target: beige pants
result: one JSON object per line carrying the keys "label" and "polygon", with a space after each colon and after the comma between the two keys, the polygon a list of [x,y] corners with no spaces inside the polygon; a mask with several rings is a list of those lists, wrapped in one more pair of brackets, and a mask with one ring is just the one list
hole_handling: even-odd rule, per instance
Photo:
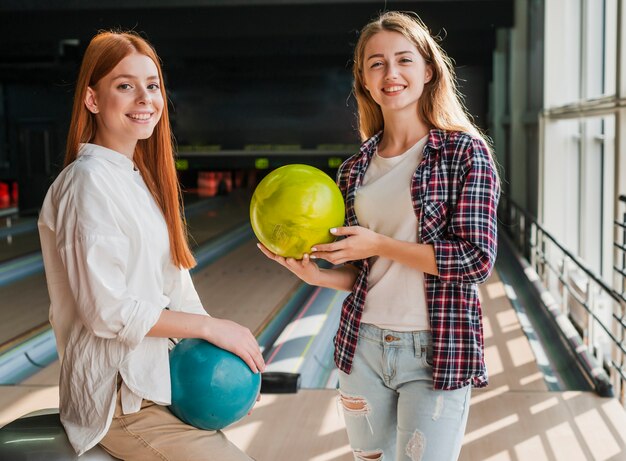
{"label": "beige pants", "polygon": [[198,429],[184,423],[171,413],[167,408],[144,399],[140,412],[123,416],[121,404],[121,393],[118,389],[117,404],[113,420],[110,429],[100,444],[108,453],[117,458],[128,461],[148,461],[152,460],[165,461],[250,461],[251,459],[230,442],[221,431],[207,431]]}

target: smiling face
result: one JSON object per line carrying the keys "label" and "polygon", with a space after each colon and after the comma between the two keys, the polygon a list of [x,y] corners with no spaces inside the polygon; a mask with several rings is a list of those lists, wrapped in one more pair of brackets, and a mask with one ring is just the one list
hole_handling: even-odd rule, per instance
{"label": "smiling face", "polygon": [[150,138],[162,114],[164,102],[160,87],[158,70],[154,62],[147,56],[137,53],[132,53],[120,61],[109,74],[105,75],[94,87],[89,87],[86,95],[85,102],[87,109],[95,115],[97,127],[93,143],[115,150],[132,158],[135,147],[138,140]]}
{"label": "smiling face", "polygon": [[383,30],[372,36],[365,45],[363,57],[363,83],[372,98],[381,108],[384,114],[390,111],[412,111],[411,114],[417,114],[417,102],[422,94],[425,83],[429,82],[432,77],[432,70],[412,42],[403,35],[397,32]]}

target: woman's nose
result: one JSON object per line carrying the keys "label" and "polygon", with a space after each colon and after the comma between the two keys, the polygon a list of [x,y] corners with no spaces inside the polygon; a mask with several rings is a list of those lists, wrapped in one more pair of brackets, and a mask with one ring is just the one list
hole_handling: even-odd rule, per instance
{"label": "woman's nose", "polygon": [[139,91],[137,99],[139,103],[146,104],[151,104],[152,102],[151,96],[147,89],[143,88],[140,88]]}
{"label": "woman's nose", "polygon": [[398,74],[396,65],[390,64],[392,65],[388,65],[386,71],[385,75],[385,79],[390,80],[396,79]]}

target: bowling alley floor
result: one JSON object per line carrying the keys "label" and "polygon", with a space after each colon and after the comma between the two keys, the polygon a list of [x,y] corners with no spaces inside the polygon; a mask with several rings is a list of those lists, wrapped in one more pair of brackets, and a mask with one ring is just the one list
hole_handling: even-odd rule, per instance
{"label": "bowling alley floor", "polygon": [[[506,295],[505,287],[496,273],[480,288],[485,317],[486,356],[490,373],[490,386],[483,390],[473,390],[470,415],[461,455],[461,461],[531,461],[626,460],[626,414],[616,399],[601,398],[590,392],[552,392],[548,390],[517,316]],[[337,403],[337,390],[303,390],[295,394],[265,394],[251,415],[226,430],[229,438],[257,460],[300,461],[348,461],[353,459],[345,432],[343,417]],[[0,426],[28,412],[58,406],[58,362],[18,386],[3,386],[0,390]],[[249,257],[248,250],[244,248],[240,257]]]}

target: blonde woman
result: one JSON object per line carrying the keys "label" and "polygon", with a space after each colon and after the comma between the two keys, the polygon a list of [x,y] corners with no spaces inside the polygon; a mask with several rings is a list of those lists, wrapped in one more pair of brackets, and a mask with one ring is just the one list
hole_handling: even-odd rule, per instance
{"label": "blonde woman", "polygon": [[86,50],[77,82],[64,168],[47,193],[38,222],[51,305],[50,320],[55,333],[61,365],[60,386],[60,417],[72,445],[79,455],[99,443],[116,458],[128,460],[250,460],[218,431],[204,431],[184,424],[168,411],[171,395],[168,356],[168,338],[202,338],[240,356],[255,373],[263,370],[264,364],[258,344],[249,330],[233,322],[209,317],[202,306],[187,270],[196,263],[189,249],[179,200],[180,191],[175,170],[165,88],[159,59],[151,45],[134,33],[102,32],[93,38]]}
{"label": "blonde woman", "polygon": [[[349,438],[356,460],[455,461],[458,457],[468,415],[471,388],[487,386],[483,339],[482,316],[476,286],[490,276],[496,257],[497,205],[500,193],[498,175],[487,143],[469,119],[456,91],[453,69],[449,59],[417,17],[397,12],[386,12],[363,28],[354,53],[354,85],[362,144],[360,150],[340,167],[337,180],[346,202],[346,226],[330,230],[343,238],[333,243],[316,245],[301,260],[283,259],[260,246],[262,251],[310,284],[348,291],[335,340],[335,360],[339,369],[340,393]],[[339,268],[320,269],[311,259],[325,259]]]}

